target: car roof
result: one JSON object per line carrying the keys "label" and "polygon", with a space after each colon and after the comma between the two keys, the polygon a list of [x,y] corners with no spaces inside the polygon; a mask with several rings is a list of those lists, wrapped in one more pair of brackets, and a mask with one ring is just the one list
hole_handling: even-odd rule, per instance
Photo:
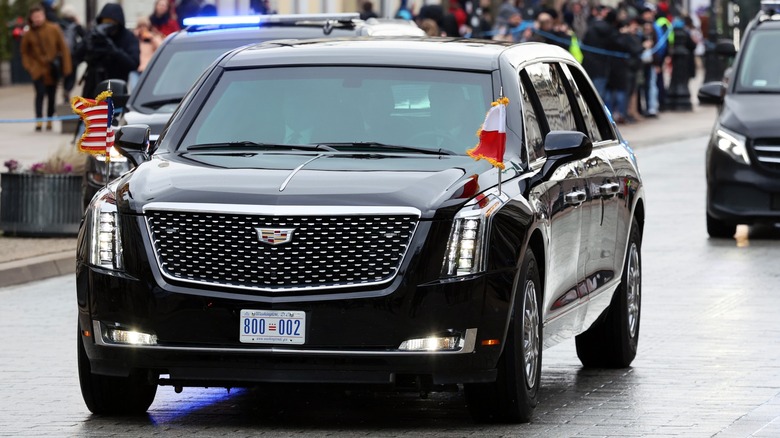
{"label": "car roof", "polygon": [[333,64],[386,65],[482,71],[492,71],[498,69],[498,61],[503,52],[512,51],[511,59],[564,58],[569,56],[566,51],[546,44],[534,43],[515,44],[486,40],[439,37],[373,37],[371,38],[355,38],[273,41],[247,46],[234,50],[231,55],[223,59],[221,65],[226,68],[240,68],[254,66],[267,66],[297,64],[322,65]]}

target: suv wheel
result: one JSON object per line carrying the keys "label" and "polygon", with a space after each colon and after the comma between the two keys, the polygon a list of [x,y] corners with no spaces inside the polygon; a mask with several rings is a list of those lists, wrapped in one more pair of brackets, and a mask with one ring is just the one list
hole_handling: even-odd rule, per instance
{"label": "suv wheel", "polygon": [[529,248],[526,252],[520,273],[520,277],[513,307],[513,316],[510,323],[504,350],[499,360],[497,381],[491,383],[469,384],[464,385],[466,399],[470,413],[476,422],[528,422],[538,401],[542,357],[541,284],[537,263],[533,253]]}
{"label": "suv wheel", "polygon": [[576,346],[577,354],[584,367],[622,368],[628,367],[636,356],[639,333],[641,306],[641,259],[640,252],[641,238],[636,218],[632,224],[622,278],[620,283],[604,316],[586,331],[576,337]]}
{"label": "suv wheel", "polygon": [[78,369],[80,385],[83,398],[89,410],[96,414],[123,415],[142,414],[146,412],[153,401],[157,390],[157,384],[151,384],[144,373],[132,373],[127,377],[117,377],[92,374],[89,360],[87,356],[80,330],[77,335],[78,363]]}
{"label": "suv wheel", "polygon": [[710,237],[717,238],[729,238],[733,237],[736,232],[736,224],[732,224],[716,219],[707,212],[707,230]]}

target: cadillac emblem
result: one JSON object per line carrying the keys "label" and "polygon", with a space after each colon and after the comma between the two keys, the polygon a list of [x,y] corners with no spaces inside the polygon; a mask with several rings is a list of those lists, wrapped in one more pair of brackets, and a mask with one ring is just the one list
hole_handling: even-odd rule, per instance
{"label": "cadillac emblem", "polygon": [[257,228],[255,229],[261,243],[272,245],[277,245],[290,242],[295,228],[287,229]]}

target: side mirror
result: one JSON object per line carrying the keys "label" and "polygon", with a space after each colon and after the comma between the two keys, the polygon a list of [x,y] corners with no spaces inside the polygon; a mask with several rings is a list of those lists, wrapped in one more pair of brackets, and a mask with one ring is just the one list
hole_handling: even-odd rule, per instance
{"label": "side mirror", "polygon": [[715,48],[715,53],[721,56],[728,57],[734,57],[737,52],[732,40],[722,39],[717,42]]}
{"label": "side mirror", "polygon": [[531,179],[526,187],[525,195],[528,195],[528,191],[540,183],[549,180],[555,170],[562,165],[572,161],[588,157],[592,151],[592,142],[589,137],[582,133],[577,131],[550,131],[545,138],[544,147],[547,158],[542,170]]}
{"label": "side mirror", "polygon": [[545,138],[544,149],[548,158],[553,157],[560,159],[564,159],[569,158],[565,161],[587,157],[592,152],[592,141],[584,134],[577,131],[550,131]]}
{"label": "side mirror", "polygon": [[726,88],[725,83],[718,81],[713,82],[709,82],[702,85],[699,90],[697,96],[701,104],[710,104],[719,105],[723,104]]}
{"label": "side mirror", "polygon": [[149,160],[150,144],[150,129],[148,125],[142,125],[126,125],[119,128],[115,133],[115,142],[114,147],[136,167],[141,163]]}

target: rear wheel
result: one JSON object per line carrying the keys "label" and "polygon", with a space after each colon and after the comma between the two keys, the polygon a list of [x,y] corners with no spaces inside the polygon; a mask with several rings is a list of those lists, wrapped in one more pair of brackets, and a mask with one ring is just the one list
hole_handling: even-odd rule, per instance
{"label": "rear wheel", "polygon": [[514,423],[530,421],[534,409],[538,401],[538,393],[540,382],[542,355],[541,286],[538,266],[533,252],[529,249],[526,253],[521,270],[513,308],[513,312],[503,353],[499,359],[497,380],[491,383],[469,384],[465,385],[466,400],[472,417],[478,422],[507,422]]}
{"label": "rear wheel", "polygon": [[576,337],[576,347],[578,356],[584,367],[621,368],[628,367],[636,356],[638,344],[641,307],[641,238],[637,221],[633,220],[630,234],[622,279],[603,318],[597,322],[589,329]]}
{"label": "rear wheel", "polygon": [[707,230],[710,237],[717,238],[730,238],[734,236],[736,232],[736,224],[733,224],[722,221],[715,218],[708,213],[707,214]]}
{"label": "rear wheel", "polygon": [[96,414],[121,415],[135,415],[145,413],[153,401],[157,390],[157,385],[149,382],[148,376],[143,373],[132,373],[127,377],[118,377],[98,375],[91,372],[91,368],[82,339],[80,329],[77,336],[78,362],[78,370],[81,390],[84,401],[90,411]]}

